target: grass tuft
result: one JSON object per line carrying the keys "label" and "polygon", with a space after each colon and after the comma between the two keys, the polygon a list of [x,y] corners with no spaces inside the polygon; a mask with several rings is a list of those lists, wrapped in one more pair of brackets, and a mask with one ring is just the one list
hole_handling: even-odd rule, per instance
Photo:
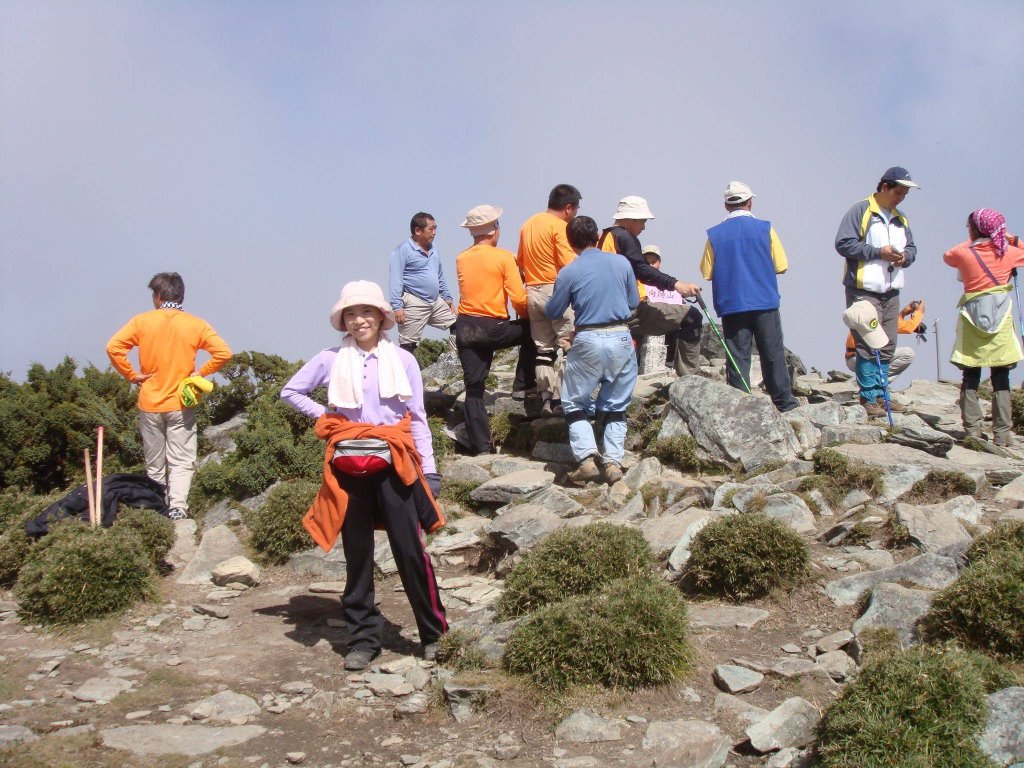
{"label": "grass tuft", "polygon": [[997,523],[991,531],[976,538],[966,554],[966,558],[969,563],[974,563],[999,550],[1006,550],[1024,552],[1024,521],[1007,521]]}
{"label": "grass tuft", "polygon": [[543,606],[570,597],[591,593],[614,580],[650,572],[654,557],[641,533],[633,528],[600,522],[576,528],[564,528],[553,533],[525,555],[512,571],[506,582],[505,590],[497,606],[497,615],[501,621],[527,614]]}
{"label": "grass tuft", "polygon": [[442,665],[457,672],[484,669],[487,665],[487,656],[478,645],[479,633],[473,630],[455,629],[443,634],[438,643],[438,662]]}
{"label": "grass tuft", "polygon": [[975,481],[963,473],[955,470],[930,470],[925,478],[916,482],[903,500],[909,503],[916,504],[924,504],[941,502],[962,495],[973,495],[977,490]]}
{"label": "grass tuft", "polygon": [[799,491],[808,491],[816,488],[821,491],[831,506],[838,506],[851,491],[860,489],[876,497],[882,490],[881,473],[879,469],[852,462],[844,455],[832,449],[822,448],[815,452],[814,461],[816,474],[806,478],[800,483]]}
{"label": "grass tuft", "polygon": [[528,676],[538,687],[550,691],[560,691],[579,685],[600,685],[610,688],[634,689],[668,683],[680,677],[688,668],[690,656],[686,605],[679,591],[669,584],[645,575],[615,581],[598,592],[571,598],[545,607],[515,628],[507,644],[504,662],[507,671]]}
{"label": "grass tuft", "polygon": [[982,654],[961,650],[951,646],[919,646],[898,654],[881,656],[873,663],[869,663],[828,709],[819,725],[818,764],[823,768],[879,768],[893,766],[904,768],[991,768],[991,764],[978,746],[977,739],[985,724],[987,694],[1014,683],[1011,675]]}
{"label": "grass tuft", "polygon": [[249,542],[259,562],[269,564],[283,564],[292,555],[313,545],[313,540],[303,526],[302,521],[319,490],[321,484],[308,480],[298,479],[279,482],[270,492],[264,505],[258,509],[244,511],[244,520],[252,535]]}
{"label": "grass tuft", "polygon": [[154,565],[161,564],[175,542],[175,530],[174,523],[166,517],[151,509],[122,508],[118,512],[113,528],[126,528],[134,531],[153,560]]}
{"label": "grass tuft", "polygon": [[786,525],[759,513],[724,516],[709,523],[697,533],[690,545],[687,578],[697,592],[721,595],[738,602],[766,595],[776,588],[796,586],[807,573],[809,558],[807,545],[801,536]]}

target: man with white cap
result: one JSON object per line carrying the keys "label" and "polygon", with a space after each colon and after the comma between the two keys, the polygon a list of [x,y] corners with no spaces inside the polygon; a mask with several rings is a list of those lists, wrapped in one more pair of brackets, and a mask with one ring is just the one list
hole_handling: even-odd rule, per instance
{"label": "man with white cap", "polygon": [[699,372],[700,343],[702,319],[700,313],[694,306],[658,303],[650,301],[643,286],[649,286],[668,291],[673,290],[685,297],[698,295],[701,289],[695,284],[682,282],[650,265],[644,256],[638,236],[646,229],[646,222],[654,217],[645,199],[638,196],[627,196],[621,200],[613,217],[613,226],[605,229],[601,237],[599,247],[606,252],[618,253],[628,260],[640,288],[640,303],[629,327],[634,338],[663,335],[678,331],[676,342],[675,369],[678,376]]}
{"label": "man with white cap", "polygon": [[[527,294],[513,254],[498,247],[502,209],[492,205],[479,205],[470,210],[461,226],[468,230],[473,239],[473,246],[459,254],[456,260],[460,296],[455,331],[458,352],[463,371],[466,397],[464,409],[466,429],[474,454],[487,454],[492,450],[488,416],[484,404],[485,383],[496,350],[520,346],[516,378],[528,388],[535,387],[536,346],[532,338],[527,313]],[[508,309],[510,301],[520,319],[510,320]]]}
{"label": "man with white cap", "polygon": [[536,367],[537,390],[542,400],[542,414],[549,415],[561,413],[560,393],[561,387],[561,373],[557,363],[558,350],[567,351],[570,345],[573,331],[573,314],[570,308],[561,317],[549,318],[544,311],[544,306],[551,295],[558,272],[576,258],[566,238],[566,224],[576,216],[580,206],[581,194],[575,186],[560,183],[552,189],[549,195],[547,210],[530,217],[521,228],[517,259],[527,290],[530,327],[537,348]]}
{"label": "man with white cap", "polygon": [[[847,308],[859,301],[868,301],[875,307],[879,323],[886,334],[887,343],[880,351],[882,371],[875,362],[872,350],[855,329],[854,336],[857,356],[855,367],[861,403],[872,417],[886,414],[881,402],[896,344],[900,306],[899,292],[904,284],[903,270],[915,261],[916,251],[908,220],[896,207],[903,201],[911,188],[919,188],[906,169],[898,166],[887,169],[878,183],[874,194],[852,206],[840,222],[835,241],[836,251],[847,261],[843,279]],[[905,407],[893,401],[891,407],[893,411],[903,411]]]}
{"label": "man with white cap", "polygon": [[[400,347],[414,354],[426,325],[448,331],[455,322],[454,303],[434,242],[437,229],[436,221],[429,213],[419,212],[413,216],[410,222],[411,237],[398,246],[391,254],[389,265],[389,301],[398,324]],[[455,347],[454,337],[449,335],[449,346],[453,351]]]}
{"label": "man with white cap", "polygon": [[724,206],[728,213],[724,221],[709,229],[700,267],[703,277],[712,281],[714,309],[721,320],[726,345],[736,364],[727,366],[727,383],[738,389],[745,389],[749,380],[752,343],[757,347],[765,386],[776,408],[783,413],[799,406],[792,393],[779,310],[781,300],[776,276],[788,270],[787,257],[776,232],[769,222],[754,217],[751,212],[754,194],[749,186],[740,181],[731,181],[725,189]]}

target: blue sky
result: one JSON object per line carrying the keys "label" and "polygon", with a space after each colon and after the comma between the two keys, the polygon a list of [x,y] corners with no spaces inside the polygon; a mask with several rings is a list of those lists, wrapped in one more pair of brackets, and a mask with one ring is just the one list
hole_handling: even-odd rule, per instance
{"label": "blue sky", "polygon": [[[236,351],[250,349],[306,359],[337,340],[326,318],[344,283],[355,278],[386,282],[388,253],[406,236],[410,215],[425,209],[439,221],[437,244],[453,283],[455,257],[470,241],[459,225],[467,209],[484,202],[504,207],[502,246],[515,250],[520,222],[544,207],[550,186],[565,181],[582,189],[584,213],[607,225],[619,197],[644,195],[656,215],[643,239],[662,246],[666,272],[699,282],[697,268],[707,228],[722,219],[721,191],[734,178],[756,190],[755,213],[772,221],[789,253],[790,271],[781,281],[786,345],[819,370],[843,367],[841,262],[832,245],[836,226],[848,206],[870,193],[885,167],[904,164],[922,185],[904,204],[920,251],[902,297],[926,299],[929,320],[941,323],[944,361],[951,346],[959,285],[940,255],[963,238],[966,215],[980,206],[1002,209],[1013,232],[1023,230],[1021,126],[1024,115],[1024,5],[1013,2],[822,3],[818,2],[530,2],[504,3],[57,2],[8,0],[0,7],[0,368],[20,379],[33,360],[51,367],[66,355],[105,367],[104,343],[131,315],[150,308],[146,283],[156,271],[179,270],[187,283],[186,308],[210,321]],[[932,346],[921,347],[910,376],[934,378],[936,358]],[[959,378],[947,362],[942,375]]]}

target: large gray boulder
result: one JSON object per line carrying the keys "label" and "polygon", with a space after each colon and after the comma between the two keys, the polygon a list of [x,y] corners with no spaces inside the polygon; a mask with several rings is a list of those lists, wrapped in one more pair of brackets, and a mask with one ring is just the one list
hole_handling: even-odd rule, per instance
{"label": "large gray boulder", "polygon": [[1016,765],[1024,763],[1024,687],[1009,687],[991,694],[987,701],[987,723],[984,731],[979,739],[980,748],[998,765]]}
{"label": "large gray boulder", "polygon": [[786,700],[758,722],[746,729],[746,733],[754,749],[762,754],[788,747],[803,747],[813,740],[815,729],[820,719],[820,714],[814,705],[798,696]]}
{"label": "large gray boulder", "polygon": [[205,532],[195,553],[178,578],[176,583],[190,585],[202,585],[210,582],[213,569],[219,564],[233,557],[245,555],[242,544],[234,532],[225,525],[219,525]]}
{"label": "large gray boulder", "polygon": [[972,537],[951,512],[938,505],[920,506],[897,502],[896,512],[899,522],[907,528],[912,543],[920,550],[961,560],[973,541]]}
{"label": "large gray boulder", "polygon": [[[850,444],[837,446],[833,449],[852,461],[881,469],[883,490],[879,498],[883,501],[894,501],[905,495],[918,480],[924,479],[930,470],[962,472],[974,481],[976,492],[987,484],[986,470],[997,466],[992,460],[974,457],[989,456],[972,451],[962,451],[973,456],[964,457],[955,445],[946,458],[940,458],[916,449],[892,443],[883,443],[876,445],[860,445]],[[997,459],[999,469],[1005,469],[1004,459]]]}
{"label": "large gray boulder", "polygon": [[522,552],[530,549],[543,539],[566,524],[565,520],[541,507],[531,504],[523,504],[512,508],[507,512],[497,517],[486,526],[485,533],[489,538],[491,547],[506,553]]}
{"label": "large gray boulder", "polygon": [[670,386],[670,402],[674,411],[680,415],[700,447],[714,458],[732,464],[739,462],[745,471],[755,470],[769,461],[789,461],[796,458],[801,446],[784,416],[778,412],[768,398],[748,395],[723,383],[696,376],[684,376]]}
{"label": "large gray boulder", "polygon": [[829,582],[825,586],[826,593],[839,605],[854,605],[861,595],[882,582],[901,583],[908,583],[929,589],[940,589],[952,583],[958,577],[958,571],[955,561],[950,558],[930,553],[925,553],[891,567],[857,574]]}
{"label": "large gray boulder", "polygon": [[936,456],[947,456],[954,443],[953,438],[944,432],[932,428],[918,416],[911,414],[893,414],[895,428],[888,438],[891,442],[921,450]]}
{"label": "large gray boulder", "polygon": [[763,513],[770,518],[777,520],[789,526],[797,532],[812,532],[816,530],[814,516],[804,500],[795,494],[781,493],[770,496],[764,500]]}
{"label": "large gray boulder", "polygon": [[641,743],[642,759],[630,765],[656,766],[668,768],[719,768],[724,765],[729,753],[730,739],[722,730],[712,723],[696,720],[677,720],[673,721],[657,721],[650,723]]}
{"label": "large gray boulder", "polygon": [[870,629],[888,629],[893,631],[903,646],[910,646],[920,641],[919,622],[930,608],[934,592],[907,588],[895,583],[880,583],[874,588],[867,610],[853,625],[853,633],[858,636]]}
{"label": "large gray boulder", "polygon": [[515,499],[525,497],[538,492],[551,485],[556,477],[553,473],[542,470],[532,469],[526,469],[509,473],[492,479],[484,483],[472,491],[470,497],[474,502],[505,504]]}

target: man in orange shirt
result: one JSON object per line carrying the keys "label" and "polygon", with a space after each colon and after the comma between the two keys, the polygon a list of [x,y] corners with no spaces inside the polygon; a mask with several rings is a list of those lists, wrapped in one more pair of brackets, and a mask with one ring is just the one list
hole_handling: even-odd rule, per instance
{"label": "man in orange shirt", "polygon": [[[486,454],[492,450],[488,416],[484,404],[485,383],[496,350],[520,346],[516,378],[529,388],[533,388],[537,349],[531,336],[529,322],[525,319],[527,311],[527,295],[513,253],[497,247],[500,234],[501,207],[481,205],[470,210],[461,226],[467,228],[473,238],[473,246],[459,254],[456,260],[460,299],[456,322],[454,327],[458,353],[463,370],[466,397],[464,408],[466,429],[474,454]],[[508,310],[509,301],[521,319],[510,320]]]}
{"label": "man in orange shirt", "polygon": [[569,245],[566,235],[566,224],[576,216],[580,206],[581,195],[578,189],[569,184],[559,184],[549,194],[548,209],[529,218],[521,228],[517,262],[526,285],[528,310],[532,336],[537,348],[536,368],[537,388],[543,402],[543,415],[560,414],[561,373],[556,361],[559,348],[565,353],[570,345],[573,332],[573,309],[567,309],[562,317],[552,320],[545,315],[544,308],[552,292],[557,273],[575,259],[576,254]]}
{"label": "man in orange shirt", "polygon": [[[154,309],[135,316],[110,339],[107,345],[107,354],[115,369],[128,381],[139,385],[139,422],[147,473],[150,478],[165,486],[171,519],[185,519],[188,515],[188,495],[195,467],[197,448],[196,418],[193,409],[183,407],[179,394],[179,388],[183,380],[192,375],[208,376],[219,370],[231,357],[231,350],[207,322],[183,311],[184,285],[179,273],[157,273],[149,283]],[[202,348],[212,357],[196,372],[196,353]],[[140,372],[135,370],[127,356],[137,346]]]}

